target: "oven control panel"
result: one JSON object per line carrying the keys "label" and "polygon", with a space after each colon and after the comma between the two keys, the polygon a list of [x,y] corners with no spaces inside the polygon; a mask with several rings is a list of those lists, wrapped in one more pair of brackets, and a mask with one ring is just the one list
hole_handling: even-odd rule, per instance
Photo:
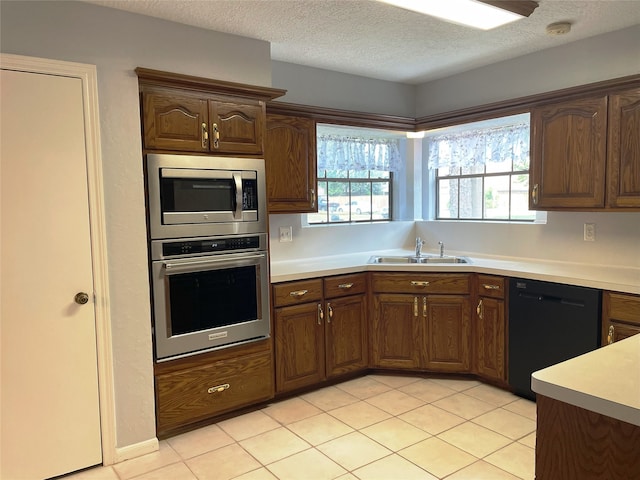
{"label": "oven control panel", "polygon": [[179,257],[195,255],[204,255],[220,253],[230,253],[251,250],[266,250],[266,234],[259,234],[257,235],[242,235],[223,237],[211,237],[189,238],[170,240],[151,241],[152,256],[154,260],[159,260],[165,258]]}

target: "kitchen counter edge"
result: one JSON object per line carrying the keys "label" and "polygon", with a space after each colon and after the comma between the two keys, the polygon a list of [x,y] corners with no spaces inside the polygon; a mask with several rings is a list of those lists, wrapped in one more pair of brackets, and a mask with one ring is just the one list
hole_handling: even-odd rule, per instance
{"label": "kitchen counter edge", "polygon": [[386,250],[379,251],[321,257],[312,257],[287,261],[272,261],[270,266],[271,274],[271,283],[275,283],[319,277],[368,271],[399,272],[478,273],[523,278],[636,294],[640,294],[640,268],[569,263],[552,261],[536,261],[529,259],[501,259],[463,255],[470,259],[471,263],[461,264],[372,264],[368,263],[370,256],[411,255],[409,250]]}

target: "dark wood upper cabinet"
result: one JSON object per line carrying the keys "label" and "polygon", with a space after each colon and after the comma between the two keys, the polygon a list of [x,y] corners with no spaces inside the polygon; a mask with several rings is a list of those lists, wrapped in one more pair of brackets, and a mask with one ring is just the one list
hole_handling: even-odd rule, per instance
{"label": "dark wood upper cabinet", "polygon": [[609,96],[609,125],[607,171],[607,205],[611,207],[640,207],[640,87]]}
{"label": "dark wood upper cabinet", "polygon": [[631,208],[637,211],[640,207],[640,87],[609,94],[550,104],[532,108],[531,120],[530,208],[543,210],[566,209],[589,210],[614,209],[622,211]]}
{"label": "dark wood upper cabinet", "polygon": [[141,99],[144,149],[152,150],[205,153],[210,154],[260,156],[264,155],[266,102],[283,95],[286,91],[272,88],[247,85],[139,68],[135,70],[138,76]]}
{"label": "dark wood upper cabinet", "polygon": [[534,108],[531,116],[530,209],[561,208],[585,208],[604,207],[605,197],[605,179],[607,124],[607,96],[560,103]]}
{"label": "dark wood upper cabinet", "polygon": [[265,160],[267,184],[268,209],[269,213],[308,213],[317,211],[317,191],[316,123],[313,119],[268,113],[266,123],[267,138],[265,150]]}

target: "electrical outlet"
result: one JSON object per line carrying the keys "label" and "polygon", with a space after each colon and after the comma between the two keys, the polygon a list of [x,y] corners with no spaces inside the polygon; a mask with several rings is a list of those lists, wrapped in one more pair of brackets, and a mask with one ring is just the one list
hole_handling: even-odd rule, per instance
{"label": "electrical outlet", "polygon": [[584,241],[590,241],[592,242],[596,240],[596,233],[595,229],[596,225],[593,223],[585,223],[584,226]]}
{"label": "electrical outlet", "polygon": [[292,234],[292,228],[293,227],[290,226],[286,227],[280,227],[279,230],[279,241],[282,242],[291,242],[293,241]]}

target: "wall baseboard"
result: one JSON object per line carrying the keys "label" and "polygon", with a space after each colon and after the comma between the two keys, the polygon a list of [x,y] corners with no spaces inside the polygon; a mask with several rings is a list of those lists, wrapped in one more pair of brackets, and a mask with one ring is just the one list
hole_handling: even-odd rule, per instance
{"label": "wall baseboard", "polygon": [[124,447],[116,448],[115,454],[114,463],[122,462],[126,460],[138,457],[159,450],[159,444],[158,439],[154,437],[154,438],[130,445]]}

